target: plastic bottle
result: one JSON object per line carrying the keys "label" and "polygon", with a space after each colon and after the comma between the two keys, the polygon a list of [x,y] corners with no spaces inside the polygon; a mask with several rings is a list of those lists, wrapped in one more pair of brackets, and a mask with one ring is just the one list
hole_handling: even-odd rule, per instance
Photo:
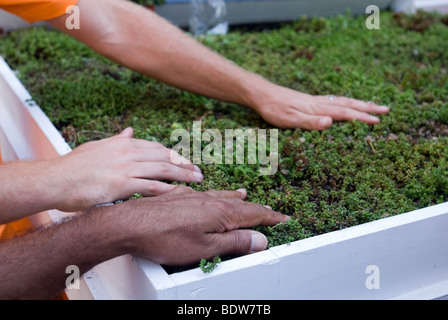
{"label": "plastic bottle", "polygon": [[205,34],[225,34],[228,32],[227,11],[225,0],[191,0],[190,7],[191,5],[191,12],[189,21],[190,31],[194,36]]}

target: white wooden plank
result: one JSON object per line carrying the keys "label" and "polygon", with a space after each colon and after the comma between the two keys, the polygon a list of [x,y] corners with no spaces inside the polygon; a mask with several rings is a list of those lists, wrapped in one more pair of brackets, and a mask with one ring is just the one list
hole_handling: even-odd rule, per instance
{"label": "white wooden plank", "polygon": [[[280,298],[292,297],[306,299],[390,299],[413,290],[448,280],[448,256],[445,249],[448,244],[448,237],[446,233],[448,226],[448,215],[445,214],[380,230],[344,240],[334,242],[298,253],[288,254],[280,247],[276,254],[283,255],[281,276],[286,274],[295,276],[285,276],[279,281],[282,285]],[[365,274],[369,266],[374,266],[378,267],[380,288],[377,290],[368,288],[365,283],[370,274]]]}
{"label": "white wooden plank", "polygon": [[219,264],[217,269],[209,274],[205,274],[198,268],[185,272],[171,275],[171,277],[176,284],[177,296],[178,299],[193,299],[197,300],[208,299],[247,299],[251,300],[262,299],[268,297],[277,297],[279,294],[278,290],[279,268],[280,259],[274,255],[270,250],[241,257]]}
{"label": "white wooden plank", "polygon": [[94,299],[99,300],[130,300],[153,299],[155,298],[148,279],[143,272],[138,266],[137,262],[133,256],[129,255],[123,255],[102,263],[96,266],[84,275],[83,279],[87,284]]}
{"label": "white wooden plank", "polygon": [[10,145],[19,159],[42,159],[67,154],[71,149],[48,118],[43,112],[40,107],[35,104],[30,95],[6,63],[2,57],[0,57],[0,126],[3,132],[4,138],[8,139]]}
{"label": "white wooden plank", "polygon": [[150,279],[153,281],[148,281],[151,290],[149,299],[160,300],[173,300],[177,298],[176,288],[176,284],[172,278],[165,271],[162,266],[147,259],[137,257],[136,259],[138,266],[143,272],[145,276],[148,280]]}
{"label": "white wooden plank", "polygon": [[404,294],[396,297],[395,296],[394,300],[448,300],[448,293],[447,295],[448,287],[448,280],[446,281],[438,282],[438,283],[424,287],[418,288],[418,289]]}

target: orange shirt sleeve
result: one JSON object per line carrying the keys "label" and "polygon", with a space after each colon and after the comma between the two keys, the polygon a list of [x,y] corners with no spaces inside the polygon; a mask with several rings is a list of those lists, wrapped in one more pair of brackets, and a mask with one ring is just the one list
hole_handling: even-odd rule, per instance
{"label": "orange shirt sleeve", "polygon": [[30,23],[38,21],[46,20],[58,17],[66,13],[66,9],[71,5],[77,4],[79,0],[0,0],[0,9],[2,9],[18,16]]}

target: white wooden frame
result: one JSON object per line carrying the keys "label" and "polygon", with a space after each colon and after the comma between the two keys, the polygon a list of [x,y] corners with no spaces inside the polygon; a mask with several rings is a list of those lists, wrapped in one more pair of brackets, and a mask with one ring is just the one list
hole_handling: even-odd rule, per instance
{"label": "white wooden frame", "polygon": [[[24,160],[32,160],[48,158],[63,155],[71,151],[70,148],[48,118],[43,112],[40,107],[35,104],[30,95],[3,59],[0,56],[0,150],[3,161]],[[57,212],[46,212],[32,216],[32,220],[35,225],[45,224],[52,221],[51,215]]]}
{"label": "white wooden frame", "polygon": [[[100,264],[84,275],[79,289],[65,290],[70,299],[434,299],[448,298],[448,202],[442,204],[326,234],[272,248],[266,251],[237,258],[223,262],[212,274],[205,274],[198,268],[169,275],[161,266],[146,259],[125,255]],[[2,158],[7,161],[19,159],[40,159],[70,153],[70,148],[0,56],[0,142]],[[67,214],[52,210],[32,216],[36,225],[56,221]],[[368,280],[375,274],[379,288],[369,289]]]}

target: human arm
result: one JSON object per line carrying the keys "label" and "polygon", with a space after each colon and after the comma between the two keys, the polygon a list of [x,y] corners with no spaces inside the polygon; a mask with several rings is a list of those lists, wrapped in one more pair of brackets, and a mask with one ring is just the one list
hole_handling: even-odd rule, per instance
{"label": "human arm", "polygon": [[196,192],[184,186],[178,186],[171,192],[160,196],[128,201],[118,205],[94,208],[69,221],[0,244],[0,299],[33,299],[52,298],[65,287],[66,269],[69,265],[78,266],[81,275],[97,264],[123,254],[132,254],[152,259],[153,261],[170,265],[190,264],[203,258],[208,259],[217,255],[232,254],[244,254],[264,250],[268,244],[265,236],[255,231],[241,229],[261,225],[273,225],[287,220],[288,218],[261,205],[243,201],[246,192],[232,191],[211,191],[203,193]]}
{"label": "human arm", "polygon": [[132,138],[133,132],[131,128],[127,128],[120,134],[106,139],[85,143],[63,157],[37,161],[19,161],[0,165],[0,199],[3,199],[0,208],[0,224],[18,219],[44,210],[55,209],[70,212],[83,210],[101,204],[129,198],[135,193],[140,193],[145,196],[151,196],[166,193],[174,189],[176,185],[171,185],[157,180],[166,180],[188,182],[202,182],[203,176],[199,169],[186,159],[158,143]]}
{"label": "human arm", "polygon": [[388,112],[389,108],[353,99],[337,97],[331,100],[326,96],[313,96],[276,85],[260,76],[247,71],[202,45],[156,14],[128,1],[116,0],[80,0],[78,4],[80,15],[80,29],[67,30],[65,23],[70,14],[47,21],[52,25],[85,43],[101,54],[112,60],[148,76],[182,89],[214,98],[247,106],[257,111],[267,122],[282,128],[300,128],[322,130],[331,126],[333,120],[351,120],[356,119],[371,124],[379,123],[379,119],[368,113],[384,114]]}

